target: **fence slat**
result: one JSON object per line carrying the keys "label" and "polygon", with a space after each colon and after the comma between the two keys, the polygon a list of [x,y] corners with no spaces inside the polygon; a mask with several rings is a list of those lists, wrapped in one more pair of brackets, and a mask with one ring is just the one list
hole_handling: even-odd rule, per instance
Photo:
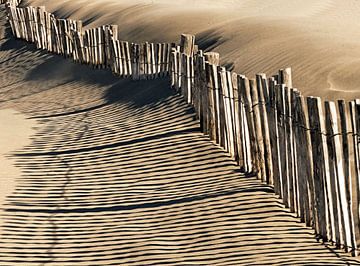
{"label": "fence slat", "polygon": [[333,211],[331,197],[329,197],[329,176],[328,157],[325,133],[324,119],[322,107],[320,98],[316,98],[308,97],[307,100],[308,105],[309,123],[311,130],[311,135],[313,160],[314,179],[316,202],[316,207],[319,224],[319,230],[318,234],[322,237],[324,241],[330,241],[335,238],[334,235],[334,228],[332,219],[333,215],[329,212]]}
{"label": "fence slat", "polygon": [[252,79],[253,80],[249,80],[250,84],[251,97],[252,101],[252,106],[254,114],[253,116],[255,129],[256,139],[257,150],[258,174],[259,172],[258,176],[264,183],[266,180],[266,176],[265,155],[264,142],[261,123],[261,112],[259,106],[259,102],[258,93],[256,85],[256,81]]}
{"label": "fence slat", "polygon": [[286,109],[285,108],[285,84],[277,85],[275,87],[277,99],[276,98],[277,110],[278,133],[279,143],[279,148],[281,172],[281,193],[280,197],[282,198],[284,203],[286,207],[289,207],[289,200],[288,181],[287,154],[287,142],[285,126]]}
{"label": "fence slat", "polygon": [[295,111],[294,115],[295,131],[295,141],[297,156],[296,160],[298,172],[299,196],[299,200],[300,218],[309,226],[313,226],[314,228],[318,228],[318,221],[315,212],[314,205],[315,199],[314,188],[313,173],[312,156],[311,137],[309,127],[308,111],[304,97],[298,94],[295,97]]}
{"label": "fence slat", "polygon": [[[250,87],[249,80],[245,77],[239,76],[238,80],[241,96],[242,102],[244,102],[244,106],[247,123],[250,141],[251,159],[248,163],[249,171],[250,172],[256,172],[259,178],[261,174],[261,172],[259,172],[258,153],[258,147],[256,143],[256,135],[254,122],[253,103],[252,103]],[[251,164],[250,163],[251,160]]]}
{"label": "fence slat", "polygon": [[[344,237],[342,228],[343,224],[340,202],[338,182],[339,175],[338,169],[337,169],[340,165],[337,165],[339,156],[337,148],[335,146],[335,140],[338,136],[339,133],[337,127],[337,118],[334,117],[334,110],[331,110],[331,107],[334,106],[334,102],[329,102],[325,101],[325,117],[326,129],[327,137],[326,135],[328,151],[329,169],[329,184],[330,190],[329,197],[331,197],[333,202],[333,207],[332,211],[334,219],[334,239],[331,239],[339,246],[344,244]],[[342,161],[338,161],[340,162],[342,168]],[[337,136],[334,135],[337,134]]]}
{"label": "fence slat", "polygon": [[280,158],[279,137],[279,133],[277,117],[277,106],[276,101],[277,97],[275,88],[276,82],[272,76],[268,81],[269,86],[269,107],[268,116],[269,132],[271,147],[272,158],[273,172],[273,176],[274,190],[277,195],[282,195],[281,180],[281,171]]}
{"label": "fence slat", "polygon": [[210,140],[216,141],[216,134],[217,130],[216,117],[215,106],[216,100],[215,102],[216,95],[215,91],[217,90],[218,86],[218,82],[216,66],[211,64],[207,61],[205,64],[206,73],[207,89],[206,91],[207,95],[207,113],[207,119],[206,131],[209,136]]}
{"label": "fence slat", "polygon": [[208,103],[208,94],[207,89],[208,91],[206,76],[206,71],[205,66],[206,66],[205,62],[205,58],[203,56],[199,56],[198,58],[199,62],[199,87],[200,93],[199,91],[200,105],[200,125],[201,129],[204,134],[208,134],[206,128],[208,116],[208,107],[207,109]]}
{"label": "fence slat", "polygon": [[231,79],[229,81],[229,77],[228,73],[224,67],[221,67],[220,69],[219,67],[221,79],[221,92],[223,101],[224,111],[224,117],[226,137],[227,143],[226,142],[227,151],[228,151],[231,158],[234,158],[235,156],[234,138],[233,127],[234,124],[232,115],[231,98],[233,98]]}
{"label": "fence slat", "polygon": [[229,73],[232,85],[233,91],[233,108],[234,130],[234,136],[235,156],[235,160],[239,166],[241,170],[248,171],[245,169],[245,165],[244,161],[247,156],[246,147],[244,149],[245,141],[245,134],[243,126],[244,121],[243,104],[241,100],[241,96],[239,95],[238,76],[236,73]]}
{"label": "fence slat", "polygon": [[226,124],[227,126],[226,119],[226,110],[225,101],[224,97],[225,97],[223,90],[225,89],[226,85],[226,76],[224,72],[222,71],[220,66],[218,66],[217,70],[219,82],[219,90],[218,96],[219,94],[218,101],[219,105],[217,118],[219,119],[219,134],[220,146],[223,147],[226,152],[230,151],[229,150],[228,143],[228,135]]}
{"label": "fence slat", "polygon": [[[354,174],[354,178],[357,196],[355,203],[358,206],[360,199],[359,190],[360,192],[360,161],[359,142],[360,126],[359,115],[356,101],[351,101],[349,104],[350,114],[351,120],[352,136],[353,152],[354,170],[355,168]],[[359,239],[357,239],[357,245],[359,248],[360,244]],[[359,212],[357,212],[356,215],[359,215]],[[359,209],[356,210],[359,211]]]}
{"label": "fence slat", "polygon": [[297,213],[296,195],[296,189],[295,174],[296,176],[294,165],[294,152],[293,139],[292,122],[291,93],[289,87],[285,87],[285,129],[287,156],[286,160],[287,164],[287,175],[288,189],[289,197],[288,201],[291,212]]}
{"label": "fence slat", "polygon": [[268,106],[268,91],[266,79],[266,74],[256,74],[256,81],[257,89],[259,100],[259,105],[261,120],[263,141],[264,147],[264,156],[266,171],[264,176],[266,181],[268,185],[273,185],[273,170],[272,157],[271,144],[269,128],[268,113],[267,104]]}
{"label": "fence slat", "polygon": [[333,169],[332,173],[335,180],[335,189],[337,193],[337,197],[336,199],[338,211],[337,213],[339,217],[335,222],[338,226],[340,238],[337,242],[338,245],[345,245],[346,252],[347,251],[351,250],[352,245],[351,240],[351,235],[353,231],[351,227],[351,222],[349,214],[349,208],[348,203],[344,168],[343,161],[343,153],[341,143],[340,130],[338,124],[338,115],[335,103],[333,102],[326,102],[326,118],[327,126],[328,140],[330,163],[330,170]]}
{"label": "fence slat", "polygon": [[342,139],[342,145],[343,159],[344,171],[345,183],[346,197],[350,224],[351,244],[351,251],[353,256],[358,256],[358,252],[357,250],[359,239],[360,241],[359,215],[357,215],[359,212],[358,204],[359,200],[359,185],[356,179],[356,174],[354,156],[353,138],[352,134],[353,134],[351,127],[351,117],[349,107],[344,100],[339,100],[338,103],[339,112],[341,129]]}
{"label": "fence slat", "polygon": [[191,57],[194,55],[195,43],[195,36],[188,34],[183,34],[181,35],[180,46],[180,52],[186,55]]}

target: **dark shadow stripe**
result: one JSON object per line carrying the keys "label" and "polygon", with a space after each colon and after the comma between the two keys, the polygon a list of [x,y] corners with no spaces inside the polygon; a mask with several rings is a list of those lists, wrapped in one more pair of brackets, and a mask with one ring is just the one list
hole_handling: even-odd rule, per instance
{"label": "dark shadow stripe", "polygon": [[22,205],[29,208],[25,210],[14,208],[10,208],[4,210],[7,212],[18,212],[41,213],[46,213],[51,214],[55,213],[59,214],[74,213],[102,212],[116,211],[133,210],[147,208],[153,208],[172,205],[192,202],[209,198],[214,198],[233,195],[239,193],[250,192],[248,193],[259,192],[274,193],[274,190],[272,188],[264,186],[265,187],[260,187],[243,189],[221,192],[215,194],[211,194],[189,197],[174,200],[164,201],[151,202],[147,203],[124,206],[101,207],[91,208],[84,208],[62,209],[51,210],[39,209],[31,209],[31,205]]}
{"label": "dark shadow stripe", "polygon": [[87,108],[64,113],[60,113],[48,115],[38,116],[32,116],[29,118],[35,119],[39,119],[52,118],[64,116],[78,114],[95,110],[102,108],[111,104],[112,103],[107,102],[96,106],[94,106]]}
{"label": "dark shadow stripe", "polygon": [[151,140],[165,138],[170,137],[176,135],[187,133],[192,133],[199,132],[201,131],[197,128],[190,128],[176,131],[172,131],[162,134],[151,136],[146,137],[139,139],[135,139],[128,141],[122,141],[110,144],[84,148],[78,149],[59,151],[45,152],[23,153],[17,153],[13,155],[20,157],[45,156],[51,156],[71,154],[81,153],[84,152],[97,151],[105,149],[115,148],[120,146],[136,144],[137,143],[149,141]]}

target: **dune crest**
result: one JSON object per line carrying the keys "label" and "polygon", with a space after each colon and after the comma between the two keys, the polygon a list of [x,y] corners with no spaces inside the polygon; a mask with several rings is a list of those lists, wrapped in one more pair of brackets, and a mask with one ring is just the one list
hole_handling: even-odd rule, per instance
{"label": "dune crest", "polygon": [[[360,3],[354,0],[344,2],[339,0],[297,1],[278,0],[265,2],[261,1],[238,0],[206,1],[197,0],[193,1],[187,0],[178,1],[150,0],[125,1],[99,0],[90,3],[79,0],[69,1],[30,0],[26,3],[37,6],[44,4],[49,11],[54,12],[60,16],[83,20],[87,28],[109,23],[119,24],[120,39],[137,42],[145,41],[156,42],[177,42],[180,34],[185,32],[195,34],[203,40],[214,43],[210,48],[220,53],[223,63],[233,67],[236,72],[250,76],[263,71],[272,76],[279,68],[290,67],[294,70],[294,85],[306,95],[320,96],[325,99],[334,100],[341,98],[348,100],[360,97],[360,90],[356,89],[360,81],[360,62],[353,60],[360,57],[360,32],[358,32]],[[346,66],[351,62],[351,68]],[[332,82],[330,86],[328,76]]]}

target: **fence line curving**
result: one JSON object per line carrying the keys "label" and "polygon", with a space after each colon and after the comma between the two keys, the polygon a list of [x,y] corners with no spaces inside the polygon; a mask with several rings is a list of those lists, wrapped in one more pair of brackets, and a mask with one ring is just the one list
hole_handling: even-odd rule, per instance
{"label": "fence line curving", "polygon": [[130,43],[118,39],[118,27],[114,25],[107,25],[83,31],[82,22],[69,19],[59,19],[47,12],[44,7],[17,7],[22,0],[0,0],[5,5],[12,32],[15,37],[34,43],[38,48],[73,59],[76,63],[87,64],[97,68],[108,68],[117,76],[136,80],[168,77],[172,88],[182,94],[185,101],[193,106],[203,133],[220,146],[234,159],[243,171],[257,175],[258,179],[273,187],[275,192],[282,200],[285,206],[305,223],[313,228],[319,238],[357,256],[360,243],[359,203],[360,199],[360,99],[347,102],[343,100],[323,102],[319,97],[305,97],[292,85],[291,68],[282,69],[276,74],[270,77],[260,72],[253,80],[230,71],[220,65],[220,57],[218,53],[199,50],[195,43],[195,37],[187,34],[181,35],[180,44],[170,43]]}

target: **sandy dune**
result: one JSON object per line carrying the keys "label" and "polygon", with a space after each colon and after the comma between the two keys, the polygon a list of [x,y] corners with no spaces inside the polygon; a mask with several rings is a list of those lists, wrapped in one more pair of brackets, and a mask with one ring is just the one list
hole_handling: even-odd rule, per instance
{"label": "sandy dune", "polygon": [[360,33],[358,29],[359,22],[360,2],[355,0],[342,1],[334,0],[298,1],[277,0],[271,1],[237,0],[222,0],[218,1],[204,0],[182,0],[178,1],[152,0],[119,1],[111,0],[96,0],[92,1],[76,0],[67,1],[27,0],[34,5],[45,5],[48,10],[55,12],[60,16],[83,20],[89,27],[109,23],[120,24],[120,39],[135,41],[178,41],[180,33],[196,33],[199,44],[204,48],[212,49],[220,52],[224,64],[240,73],[252,76],[256,73],[263,72],[273,75],[279,68],[291,66],[294,72],[294,84],[306,95],[322,96],[327,99],[352,99],[360,97],[359,85],[360,81]]}
{"label": "sandy dune", "polygon": [[[24,114],[33,122],[26,125],[26,133],[35,121],[38,129],[31,134],[31,144],[24,135],[23,141],[7,152],[22,174],[16,181],[14,190],[2,206],[2,221],[0,245],[0,265],[56,265],[60,266],[89,265],[360,265],[357,261],[316,242],[312,230],[305,227],[285,209],[270,188],[260,183],[253,177],[243,175],[225,153],[200,133],[198,124],[191,109],[170,88],[167,80],[133,82],[114,78],[111,73],[73,64],[67,60],[35,50],[33,46],[7,38],[4,32],[4,20],[2,15],[0,28],[3,36],[0,41],[0,109],[12,109]],[[1,126],[8,118],[1,117]]]}

